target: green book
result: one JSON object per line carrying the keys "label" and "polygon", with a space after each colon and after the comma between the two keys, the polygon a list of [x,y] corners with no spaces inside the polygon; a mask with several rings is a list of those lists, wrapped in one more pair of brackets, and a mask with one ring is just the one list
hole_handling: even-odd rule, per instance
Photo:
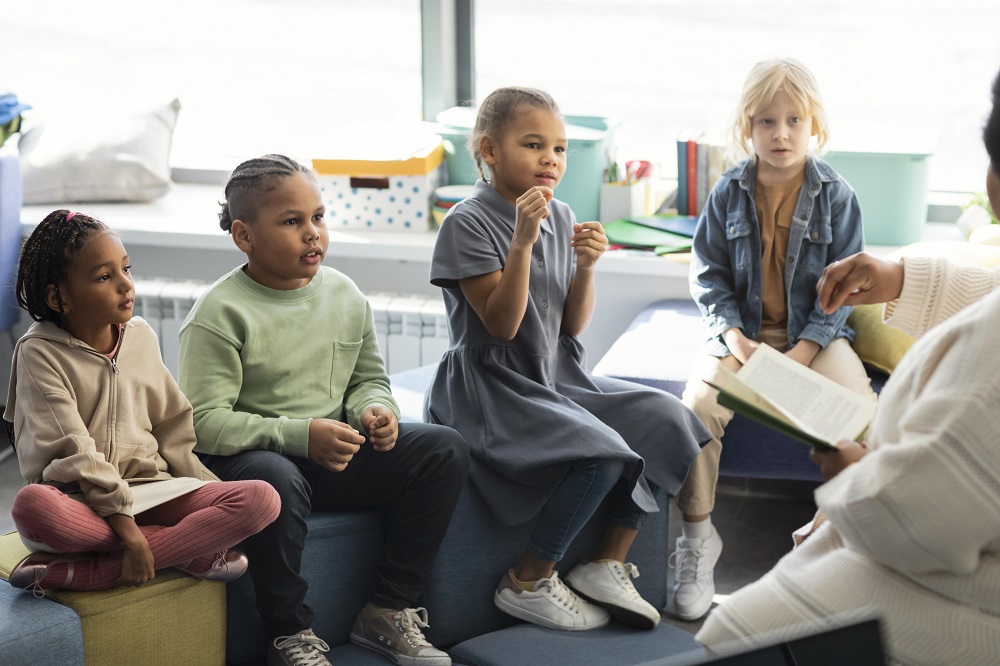
{"label": "green book", "polygon": [[632,222],[626,219],[618,219],[604,225],[605,233],[610,243],[627,247],[648,249],[661,248],[673,248],[668,251],[685,251],[691,248],[692,239],[686,236]]}

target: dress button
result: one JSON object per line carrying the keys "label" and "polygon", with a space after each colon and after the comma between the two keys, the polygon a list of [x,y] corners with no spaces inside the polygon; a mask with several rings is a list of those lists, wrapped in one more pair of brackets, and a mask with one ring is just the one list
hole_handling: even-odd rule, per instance
{"label": "dress button", "polygon": [[547,301],[542,301],[541,305],[542,305],[543,308],[547,308],[548,306],[548,305]]}
{"label": "dress button", "polygon": [[730,234],[734,234],[735,232],[735,228],[734,226],[730,226],[728,230]]}
{"label": "dress button", "polygon": [[794,263],[796,259],[797,258],[793,255],[794,256],[789,257],[789,261],[790,263]]}
{"label": "dress button", "polygon": [[543,261],[539,260],[538,262],[537,260],[537,266],[542,267],[543,265]]}
{"label": "dress button", "polygon": [[811,239],[815,241],[818,237],[818,233],[815,231],[814,230],[811,234]]}
{"label": "dress button", "polygon": [[760,301],[760,297],[758,296],[754,296],[754,301],[755,303]]}

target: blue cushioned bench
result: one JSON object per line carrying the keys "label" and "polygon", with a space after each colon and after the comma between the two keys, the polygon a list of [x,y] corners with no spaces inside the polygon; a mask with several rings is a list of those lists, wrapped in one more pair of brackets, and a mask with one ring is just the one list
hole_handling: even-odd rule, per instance
{"label": "blue cushioned bench", "polygon": [[[685,662],[704,653],[688,632],[663,622],[653,631],[637,630],[615,623],[594,632],[556,632],[524,624],[493,607],[493,591],[504,570],[515,563],[524,549],[532,524],[508,528],[498,524],[474,488],[466,486],[432,569],[420,604],[428,608],[430,625],[425,634],[436,645],[449,650],[456,664],[472,666],[518,666],[534,664],[568,663],[581,666],[628,665],[684,654]],[[382,546],[382,525],[375,512],[316,513],[308,518],[308,534],[302,569],[311,586],[306,601],[316,610],[315,632],[333,647],[328,657],[333,664],[387,664],[380,656],[349,644],[348,636],[353,617],[367,598],[373,567]],[[656,607],[667,606],[669,542],[668,497],[661,490],[657,497],[661,511],[648,516],[629,556],[642,574],[634,581],[639,592]],[[227,587],[227,662],[263,664],[267,642],[255,609],[251,578],[246,575]],[[422,401],[436,368],[427,366],[389,377],[405,421],[421,421]],[[596,546],[602,532],[599,519],[586,526],[558,568],[563,574]]]}
{"label": "blue cushioned bench", "polygon": [[[694,360],[700,352],[703,340],[702,317],[696,304],[690,299],[669,299],[652,303],[639,314],[594,368],[594,374],[623,379],[658,388],[678,397],[682,395]],[[814,481],[823,481],[817,466],[809,460],[809,447],[737,414],[725,430],[719,473],[726,476]],[[880,392],[888,376],[869,368],[873,390]]]}

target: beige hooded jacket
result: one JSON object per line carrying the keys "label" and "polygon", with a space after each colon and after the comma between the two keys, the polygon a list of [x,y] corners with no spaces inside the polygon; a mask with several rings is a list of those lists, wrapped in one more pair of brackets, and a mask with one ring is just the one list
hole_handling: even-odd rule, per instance
{"label": "beige hooded jacket", "polygon": [[131,485],[182,477],[217,481],[194,454],[195,436],[190,404],[162,362],[155,333],[145,321],[136,317],[124,325],[119,352],[113,361],[51,322],[35,322],[15,347],[5,418],[14,424],[15,442],[21,473],[29,483],[46,483],[71,494],[81,493],[84,501],[99,515],[133,514]]}

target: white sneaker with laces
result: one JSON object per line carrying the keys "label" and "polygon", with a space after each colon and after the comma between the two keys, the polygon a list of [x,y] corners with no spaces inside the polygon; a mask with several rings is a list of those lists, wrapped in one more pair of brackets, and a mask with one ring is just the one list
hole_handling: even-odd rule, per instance
{"label": "white sneaker with laces", "polygon": [[653,629],[660,620],[660,613],[653,606],[643,599],[632,583],[632,578],[638,578],[639,572],[634,564],[615,561],[591,562],[578,564],[566,577],[567,584],[585,598],[606,608],[616,619],[625,624],[646,629]]}
{"label": "white sneaker with laces", "polygon": [[673,595],[675,613],[681,619],[690,621],[699,619],[705,615],[711,607],[715,591],[713,571],[722,551],[722,539],[712,525],[712,534],[704,539],[678,538],[675,551],[670,557],[670,564],[675,570],[675,579]]}
{"label": "white sneaker with laces", "polygon": [[268,649],[267,662],[268,666],[332,666],[324,655],[330,649],[327,643],[316,636],[311,629],[307,629],[297,634],[278,637],[271,642]]}
{"label": "white sneaker with laces", "polygon": [[608,611],[581,598],[561,581],[555,571],[551,577],[538,580],[530,591],[523,590],[513,578],[513,572],[509,569],[500,582],[494,596],[495,605],[501,610],[513,616],[549,629],[571,631],[585,631],[599,628],[608,624],[611,619]]}

